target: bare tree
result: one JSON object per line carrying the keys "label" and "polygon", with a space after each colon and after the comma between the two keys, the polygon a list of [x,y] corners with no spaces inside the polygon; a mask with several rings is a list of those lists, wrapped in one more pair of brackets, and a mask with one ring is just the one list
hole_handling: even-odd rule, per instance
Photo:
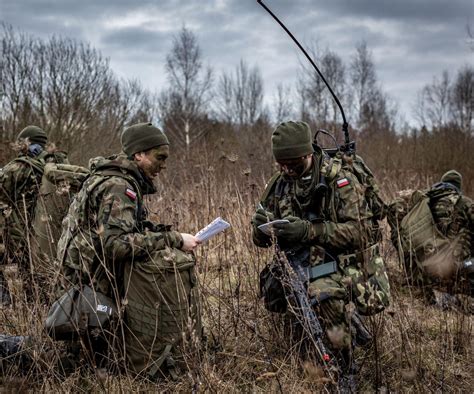
{"label": "bare tree", "polygon": [[10,26],[3,24],[0,39],[0,50],[2,54],[0,61],[0,82],[2,111],[0,115],[0,122],[3,130],[7,131],[0,136],[3,140],[13,140],[20,129],[28,124],[36,124],[44,128],[52,141],[60,142],[61,147],[67,149],[77,159],[87,160],[90,154],[103,153],[103,147],[118,146],[118,134],[128,122],[136,119],[149,120],[152,104],[150,95],[135,81],[119,81],[110,69],[108,60],[88,44],[61,37],[54,37],[46,41],[37,39],[15,31]]}
{"label": "bare tree", "polygon": [[376,72],[374,61],[366,43],[362,42],[356,48],[356,52],[352,59],[350,66],[350,79],[348,87],[350,91],[348,92],[353,104],[352,112],[356,115],[356,124],[359,128],[369,133],[379,132],[386,132],[390,134],[393,132],[397,111],[397,106],[383,90],[378,82]]}
{"label": "bare tree", "polygon": [[0,71],[1,111],[2,135],[5,140],[13,140],[17,132],[18,126],[33,121],[31,113],[31,97],[30,99],[31,82],[29,76],[33,74],[34,64],[32,57],[34,51],[35,41],[24,34],[16,33],[11,26],[2,23],[2,35],[0,43]]}
{"label": "bare tree", "polygon": [[274,100],[274,116],[276,123],[280,123],[289,119],[293,112],[292,102],[291,95],[291,88],[280,83],[277,86],[277,88]]}
{"label": "bare tree", "polygon": [[420,116],[428,122],[431,127],[440,127],[448,123],[450,116],[451,90],[451,86],[448,72],[444,71],[442,74],[441,79],[434,77],[432,83],[425,86],[420,93],[420,98],[418,104],[418,112],[424,112]]}
{"label": "bare tree", "polygon": [[178,35],[174,36],[171,51],[167,56],[165,68],[168,78],[169,88],[160,94],[159,105],[160,115],[168,133],[182,146],[188,149],[191,143],[200,138],[206,133],[207,129],[202,126],[201,118],[206,115],[207,107],[209,103],[213,79],[211,67],[204,68],[201,51],[194,33],[184,26]]}
{"label": "bare tree", "polygon": [[219,81],[217,92],[217,108],[220,118],[228,122],[241,126],[253,125],[262,115],[264,111],[263,104],[263,91],[264,93],[263,80],[259,68],[255,66],[251,68],[245,63],[242,59],[236,68],[234,74],[224,72]]}
{"label": "bare tree", "polygon": [[467,44],[472,52],[474,52],[474,34],[473,29],[470,24],[467,24],[466,27],[467,40]]}
{"label": "bare tree", "polygon": [[365,116],[370,112],[371,103],[378,92],[375,68],[370,51],[368,49],[366,42],[361,42],[356,48],[356,52],[352,59],[350,66],[350,73],[354,111],[357,117],[357,123],[361,128],[366,122]]}
{"label": "bare tree", "polygon": [[459,70],[455,81],[451,89],[451,106],[453,121],[458,124],[461,129],[467,132],[472,132],[473,128],[474,100],[474,68],[467,65]]}
{"label": "bare tree", "polygon": [[[340,117],[340,113],[336,103],[322,79],[314,68],[305,59],[300,62],[301,66],[301,71],[298,80],[298,89],[301,102],[301,108],[305,109],[306,120],[326,128],[330,122],[335,123]],[[329,50],[321,51],[317,48],[317,44],[314,44],[310,50],[310,54],[317,64],[324,77],[340,100],[344,100],[346,88],[345,73],[345,67],[341,58],[335,53]]]}

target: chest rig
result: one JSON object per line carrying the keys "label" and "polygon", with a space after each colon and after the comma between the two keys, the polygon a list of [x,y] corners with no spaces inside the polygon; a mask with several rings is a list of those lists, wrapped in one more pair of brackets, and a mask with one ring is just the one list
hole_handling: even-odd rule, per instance
{"label": "chest rig", "polygon": [[[330,158],[324,154],[313,156],[313,167],[309,175],[296,180],[281,176],[276,182],[274,196],[275,217],[282,218],[290,216],[300,217],[313,223],[323,222],[326,220],[337,221],[335,207],[337,197],[331,185],[342,165],[341,161],[338,157]],[[309,264],[309,275],[311,279],[327,275],[337,271],[336,260],[331,252],[319,246],[293,245],[285,251],[287,255],[294,252],[298,254],[305,248],[305,258]]]}

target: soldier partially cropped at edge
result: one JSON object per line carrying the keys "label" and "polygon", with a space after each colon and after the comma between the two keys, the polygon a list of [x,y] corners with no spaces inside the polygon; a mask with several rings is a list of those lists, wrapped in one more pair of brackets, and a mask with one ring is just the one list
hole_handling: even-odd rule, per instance
{"label": "soldier partially cropped at edge", "polygon": [[3,259],[0,252],[0,302],[8,304],[10,300],[10,296],[5,282],[3,278],[2,268],[8,267],[11,276],[15,277],[14,281],[21,281],[32,276],[29,258],[30,249],[28,240],[32,233],[33,215],[45,164],[49,162],[60,163],[68,162],[65,152],[56,151],[53,146],[47,146],[48,138],[46,132],[37,126],[31,125],[24,128],[18,135],[14,148],[19,152],[17,157],[5,165],[0,171],[0,225],[0,229],[3,245]]}
{"label": "soldier partially cropped at edge", "polygon": [[[435,304],[444,309],[461,307],[465,311],[473,312],[474,280],[474,265],[472,261],[474,246],[474,205],[472,199],[463,194],[462,187],[462,176],[457,170],[450,170],[443,174],[439,181],[426,190],[416,190],[394,200],[389,206],[388,220],[391,228],[391,236],[392,242],[399,253],[401,261],[405,264],[408,276],[412,283],[420,286],[427,301]],[[403,220],[408,214],[412,217],[411,221],[415,223],[417,235],[409,239],[412,230],[409,222]],[[435,262],[436,254],[448,252],[436,265],[443,264],[444,268],[438,267],[431,267],[431,261]],[[460,298],[456,294],[469,294],[471,298],[469,305],[461,305]],[[442,245],[435,249],[431,245],[434,240],[428,239],[430,234],[436,236],[438,245]]]}

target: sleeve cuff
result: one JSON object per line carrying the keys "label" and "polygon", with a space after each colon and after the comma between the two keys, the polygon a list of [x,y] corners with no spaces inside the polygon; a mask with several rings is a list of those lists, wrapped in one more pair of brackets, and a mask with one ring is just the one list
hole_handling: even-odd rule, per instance
{"label": "sleeve cuff", "polygon": [[320,237],[324,234],[325,230],[325,224],[322,222],[318,223],[312,223],[310,227],[309,239],[311,242],[316,241],[318,241]]}
{"label": "sleeve cuff", "polygon": [[184,243],[182,235],[179,232],[175,231],[164,232],[166,243],[167,245],[174,248],[181,249]]}

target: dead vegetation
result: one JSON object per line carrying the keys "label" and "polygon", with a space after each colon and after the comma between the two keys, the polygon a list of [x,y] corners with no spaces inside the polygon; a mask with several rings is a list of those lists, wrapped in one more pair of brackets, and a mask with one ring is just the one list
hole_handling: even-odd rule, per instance
{"label": "dead vegetation", "polygon": [[[286,337],[281,317],[266,312],[258,294],[258,275],[272,252],[256,248],[251,242],[249,221],[268,174],[253,172],[251,162],[216,160],[206,160],[204,152],[200,157],[185,161],[175,158],[160,181],[160,192],[148,202],[152,219],[173,225],[181,231],[195,232],[217,216],[221,216],[232,224],[232,228],[199,248],[197,255],[204,318],[208,340],[204,349],[197,350],[191,343],[185,358],[187,369],[177,382],[165,381],[153,383],[126,373],[117,374],[83,368],[65,377],[53,365],[64,350],[63,344],[53,342],[44,334],[42,324],[48,308],[40,302],[28,303],[20,291],[13,308],[0,308],[0,333],[32,336],[35,360],[26,374],[20,374],[15,366],[4,369],[0,387],[1,391],[130,391],[285,392],[312,392],[324,390],[327,379],[319,367],[313,363],[302,361]],[[360,368],[359,387],[361,392],[381,391],[386,392],[472,392],[472,318],[457,311],[442,311],[424,303],[421,291],[406,285],[405,275],[389,242],[385,240],[383,252],[389,267],[392,289],[392,304],[386,311],[369,319],[369,326],[375,338],[374,346],[366,350],[357,350],[356,359]],[[402,180],[387,176],[379,180],[386,194],[398,188]],[[412,182],[404,187],[420,187]]]}

